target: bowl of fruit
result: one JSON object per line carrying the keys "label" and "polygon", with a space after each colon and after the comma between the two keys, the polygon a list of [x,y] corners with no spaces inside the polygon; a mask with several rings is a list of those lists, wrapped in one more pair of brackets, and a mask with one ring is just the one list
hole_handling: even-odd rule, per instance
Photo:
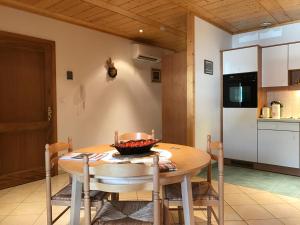
{"label": "bowl of fruit", "polygon": [[140,139],[142,140],[137,140],[121,141],[117,144],[111,145],[116,148],[121,155],[127,155],[142,154],[150,152],[151,148],[161,140],[155,139],[146,139],[148,140]]}

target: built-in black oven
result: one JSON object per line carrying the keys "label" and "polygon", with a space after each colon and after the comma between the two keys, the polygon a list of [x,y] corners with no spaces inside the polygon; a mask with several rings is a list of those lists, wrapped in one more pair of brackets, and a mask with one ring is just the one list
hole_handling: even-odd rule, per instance
{"label": "built-in black oven", "polygon": [[248,72],[250,73],[228,74],[223,76],[223,107],[228,108],[257,108],[257,72]]}

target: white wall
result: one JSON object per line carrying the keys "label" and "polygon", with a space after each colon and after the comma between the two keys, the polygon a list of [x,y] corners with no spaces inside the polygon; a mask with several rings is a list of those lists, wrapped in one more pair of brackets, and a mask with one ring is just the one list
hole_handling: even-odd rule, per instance
{"label": "white wall", "polygon": [[[131,41],[126,39],[99,32],[63,22],[29,13],[6,7],[0,5],[0,30],[12,32],[56,41],[56,63],[58,122],[58,138],[63,141],[68,135],[72,136],[76,147],[89,146],[104,143],[113,143],[114,130],[127,131],[145,131],[150,132],[153,127],[158,136],[161,137],[161,84],[151,83],[150,73],[152,65],[135,63],[131,58]],[[105,62],[108,57],[112,57],[118,70],[118,77],[114,80],[108,79],[106,75]],[[66,70],[72,70],[75,76],[73,81],[66,80]]]}
{"label": "white wall", "polygon": [[252,45],[258,45],[256,44],[263,46],[276,44],[280,44],[290,42],[300,41],[300,23],[292,23],[294,24],[290,24],[276,27],[272,28],[266,29],[250,32],[233,35],[232,42],[232,47],[234,48],[247,46]]}
{"label": "white wall", "polygon": [[[195,134],[196,146],[202,149],[206,149],[206,137],[209,132],[211,134],[213,139],[220,140],[221,128],[221,109],[222,111],[221,102],[221,73],[220,50],[231,48],[232,37],[231,35],[203,20],[197,17],[195,20],[195,93],[196,97],[195,104],[195,114],[196,130]],[[214,73],[211,75],[204,74],[204,58],[213,62],[213,67]]]}

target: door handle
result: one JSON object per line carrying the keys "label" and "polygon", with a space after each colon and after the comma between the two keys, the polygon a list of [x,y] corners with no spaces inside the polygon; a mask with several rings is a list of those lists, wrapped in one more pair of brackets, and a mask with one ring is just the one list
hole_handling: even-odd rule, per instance
{"label": "door handle", "polygon": [[48,108],[48,121],[51,121],[52,117],[52,108],[50,105]]}

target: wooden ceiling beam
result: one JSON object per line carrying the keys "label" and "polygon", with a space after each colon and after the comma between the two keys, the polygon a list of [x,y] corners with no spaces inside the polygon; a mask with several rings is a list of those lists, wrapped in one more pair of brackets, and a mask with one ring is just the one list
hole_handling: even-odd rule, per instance
{"label": "wooden ceiling beam", "polygon": [[282,23],[289,22],[292,20],[287,14],[281,6],[276,0],[257,0],[258,3],[274,18],[274,20],[278,22],[278,23]]}
{"label": "wooden ceiling beam", "polygon": [[144,17],[131,12],[122,8],[121,7],[110,4],[101,0],[81,0],[84,2],[103,8],[122,15],[148,25],[154,27],[158,29],[161,29],[161,27],[164,27],[165,30],[163,31],[171,33],[177,36],[186,36],[186,33],[182,31],[166,25],[156,21],[149,18]]}

